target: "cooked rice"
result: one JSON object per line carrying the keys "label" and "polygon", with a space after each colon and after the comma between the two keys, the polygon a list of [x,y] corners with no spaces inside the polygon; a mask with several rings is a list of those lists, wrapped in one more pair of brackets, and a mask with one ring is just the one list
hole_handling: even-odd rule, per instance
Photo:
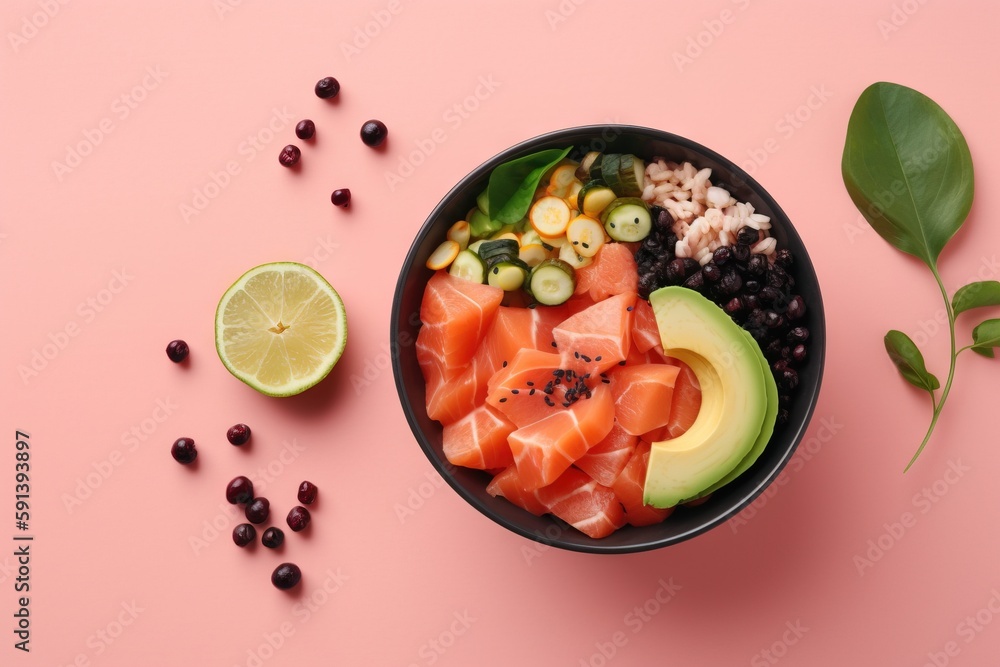
{"label": "cooked rice", "polygon": [[721,246],[734,244],[740,230],[746,226],[759,231],[758,241],[751,246],[751,251],[773,258],[776,248],[776,240],[770,237],[769,230],[771,226],[769,217],[755,212],[753,206],[747,202],[737,202],[728,191],[711,183],[711,168],[697,170],[689,161],[680,164],[657,158],[646,165],[642,198],[648,203],[660,206],[669,212],[674,220],[672,231],[679,238],[674,251],[677,257],[692,257],[703,265],[709,262],[715,249]]}

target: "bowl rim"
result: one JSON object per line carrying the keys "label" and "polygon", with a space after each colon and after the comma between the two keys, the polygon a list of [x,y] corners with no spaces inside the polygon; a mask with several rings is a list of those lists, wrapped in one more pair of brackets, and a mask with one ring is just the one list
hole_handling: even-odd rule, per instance
{"label": "bowl rim", "polygon": [[390,338],[391,362],[397,395],[411,431],[432,466],[458,495],[482,514],[508,530],[538,543],[580,553],[610,554],[637,553],[661,548],[685,542],[724,523],[747,507],[775,481],[799,446],[814,415],[821,391],[826,359],[826,332],[825,311],[819,279],[807,250],[795,260],[800,273],[814,277],[815,299],[811,299],[809,308],[814,318],[812,328],[820,326],[823,344],[811,357],[817,365],[816,386],[803,399],[808,399],[801,423],[789,425],[786,437],[792,438],[790,444],[760,481],[716,516],[682,533],[629,544],[602,545],[597,538],[586,544],[562,541],[557,537],[529,530],[495,513],[452,477],[448,462],[441,460],[425,436],[415,417],[415,409],[426,409],[411,403],[400,370],[400,332],[397,322],[406,285],[406,275],[415,261],[420,242],[437,220],[449,201],[470,182],[480,179],[500,164],[531,150],[542,150],[544,146],[564,139],[567,145],[579,144],[579,135],[599,135],[610,130],[618,136],[632,134],[673,144],[708,157],[726,167],[732,177],[730,181],[750,188],[782,221],[782,231],[805,247],[791,220],[766,189],[734,161],[707,147],[686,137],[663,130],[631,124],[604,123],[564,128],[547,132],[519,142],[497,153],[467,173],[438,201],[416,233],[402,264],[395,288],[390,314]]}

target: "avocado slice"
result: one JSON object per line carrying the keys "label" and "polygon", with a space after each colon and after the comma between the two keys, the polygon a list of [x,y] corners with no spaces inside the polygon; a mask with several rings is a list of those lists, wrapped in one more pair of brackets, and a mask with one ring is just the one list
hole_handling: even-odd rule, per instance
{"label": "avocado slice", "polygon": [[699,380],[702,392],[702,405],[694,424],[680,437],[652,444],[644,489],[644,502],[655,507],[666,508],[699,496],[732,473],[751,453],[765,430],[765,420],[771,403],[765,377],[770,375],[758,346],[721,308],[697,292],[681,287],[672,286],[655,290],[650,297],[665,353],[688,364]]}
{"label": "avocado slice", "polygon": [[772,436],[779,406],[777,386],[768,363],[759,346],[749,333],[743,330],[744,335],[749,339],[757,353],[764,377],[767,406],[760,433],[749,452],[731,472],[707,489],[699,493],[695,497],[685,500],[693,500],[710,494],[734,480],[753,465],[763,451]]}

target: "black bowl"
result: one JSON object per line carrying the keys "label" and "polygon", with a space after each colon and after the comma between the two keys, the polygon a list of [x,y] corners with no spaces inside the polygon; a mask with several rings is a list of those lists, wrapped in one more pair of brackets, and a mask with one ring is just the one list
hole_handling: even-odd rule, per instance
{"label": "black bowl", "polygon": [[[825,356],[825,326],[823,306],[817,277],[802,241],[783,211],[766,191],[736,164],[715,152],[686,138],[651,128],[620,125],[597,125],[557,130],[510,147],[481,165],[456,184],[433,210],[417,234],[400,272],[391,312],[392,365],[400,401],[414,435],[431,463],[455,491],[480,512],[511,531],[542,543],[574,551],[598,553],[627,553],[653,549],[684,541],[722,523],[753,501],[778,475],[802,439],[818,398]],[[485,472],[450,465],[442,453],[442,427],[427,416],[425,409],[425,385],[416,357],[414,343],[420,326],[419,309],[425,285],[433,273],[424,266],[428,255],[444,240],[448,228],[474,207],[476,196],[486,187],[491,170],[500,164],[533,151],[579,145],[591,150],[631,153],[647,159],[656,156],[679,162],[690,161],[698,168],[711,167],[713,183],[729,190],[738,201],[750,201],[757,211],[771,217],[773,236],[794,254],[793,277],[807,305],[806,325],[811,329],[809,357],[800,372],[800,384],[791,406],[788,424],[778,430],[756,463],[738,479],[714,493],[706,503],[692,507],[681,507],[663,523],[641,528],[627,526],[601,540],[588,537],[551,516],[536,517],[501,498],[494,498],[485,492],[489,477]]]}

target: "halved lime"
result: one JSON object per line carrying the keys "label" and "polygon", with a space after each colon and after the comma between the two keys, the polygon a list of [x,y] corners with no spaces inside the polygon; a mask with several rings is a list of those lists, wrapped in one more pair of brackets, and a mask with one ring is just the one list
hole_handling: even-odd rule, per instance
{"label": "halved lime", "polygon": [[343,353],[347,337],[346,311],[340,296],[320,274],[308,266],[292,262],[275,262],[261,265],[249,270],[226,291],[217,308],[215,329],[217,351],[222,362],[233,375],[261,393],[272,396],[291,396],[310,388],[326,377]]}

